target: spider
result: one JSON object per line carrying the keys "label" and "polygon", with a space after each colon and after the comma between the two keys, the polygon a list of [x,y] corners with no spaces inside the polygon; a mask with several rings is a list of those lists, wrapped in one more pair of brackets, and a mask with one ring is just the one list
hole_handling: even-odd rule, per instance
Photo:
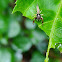
{"label": "spider", "polygon": [[34,19],[33,24],[36,18],[38,22],[41,18],[42,22],[42,27],[43,25],[43,19],[42,15],[44,14],[40,14],[42,10],[40,12],[39,7],[37,4],[37,13],[35,18]]}

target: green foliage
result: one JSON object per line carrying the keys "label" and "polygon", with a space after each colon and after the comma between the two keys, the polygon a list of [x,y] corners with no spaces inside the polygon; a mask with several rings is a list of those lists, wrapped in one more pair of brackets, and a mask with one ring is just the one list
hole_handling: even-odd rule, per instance
{"label": "green foliage", "polygon": [[9,26],[8,37],[12,38],[13,37],[17,36],[19,34],[21,29],[19,23],[16,21],[10,21]]}
{"label": "green foliage", "polygon": [[25,24],[26,28],[29,29],[33,29],[37,26],[34,24],[34,26],[32,22],[31,21],[33,20],[27,19],[26,19]]}
{"label": "green foliage", "polygon": [[[33,62],[44,62],[46,50],[47,50],[48,42],[49,38],[51,38],[51,40],[49,44],[51,45],[51,41],[52,41],[52,45],[56,47],[57,48],[53,49],[50,50],[49,59],[50,57],[49,62],[60,62],[61,57],[60,57],[61,55],[59,53],[59,49],[61,53],[62,51],[62,46],[61,41],[62,37],[61,33],[62,33],[61,29],[62,27],[62,8],[60,8],[59,5],[61,0],[57,1],[59,0],[17,0],[16,4],[16,7],[15,4],[15,0],[0,0],[0,9],[1,7],[0,12],[0,62],[30,62],[28,61]],[[34,25],[32,21],[32,19],[33,21],[36,16],[33,14],[36,14],[36,7],[38,3],[40,10],[42,9],[42,12],[40,12],[44,14],[43,18],[44,18],[43,28],[41,22],[42,21],[37,21],[36,19]],[[15,7],[13,13],[14,12],[16,12],[16,13],[12,14],[11,14],[14,6]],[[53,28],[54,26],[53,32],[51,32],[52,29],[50,28]],[[49,35],[52,33],[53,36],[53,37]],[[17,12],[15,11],[19,11],[21,12]],[[52,47],[50,46],[49,46],[50,48]],[[21,15],[23,14],[24,16]],[[49,37],[46,36],[48,35]],[[58,9],[59,6],[59,10]],[[55,23],[54,21],[55,19]],[[38,24],[38,28],[37,26]],[[24,17],[25,16],[27,17]],[[59,18],[56,18],[57,17]],[[40,28],[42,29],[39,29]],[[43,32],[44,31],[46,32]],[[61,43],[58,43],[59,42]]]}
{"label": "green foliage", "polygon": [[9,50],[7,47],[7,49],[5,48],[0,48],[0,62],[11,62],[12,60],[12,54]]}
{"label": "green foliage", "polygon": [[0,15],[0,34],[4,33],[4,31],[5,33],[7,29],[7,25],[6,20],[4,22],[4,18]]}
{"label": "green foliage", "polygon": [[1,10],[0,8],[0,14],[2,11],[3,10],[7,7],[9,0],[3,0],[5,1],[1,0],[0,2],[0,6]]}
{"label": "green foliage", "polygon": [[62,11],[61,13],[62,7],[62,0],[36,0],[32,1],[34,0],[27,1],[29,0],[24,1],[26,0],[21,1],[23,0],[17,0],[16,3],[16,4],[14,8],[13,13],[17,11],[20,11],[23,15],[24,16],[25,16],[33,20],[35,19],[32,17],[37,17],[33,15],[37,13],[35,12],[37,4],[39,5],[40,11],[42,8],[42,13],[44,14],[43,19],[44,19],[43,28],[41,22],[36,21],[36,23],[39,25],[37,26],[43,30],[45,31],[43,32],[47,32],[45,33],[49,36],[50,40],[49,38],[49,44],[46,56],[45,62],[48,62],[48,57],[50,48],[55,48],[55,43],[62,43]]}
{"label": "green foliage", "polygon": [[47,37],[44,32],[38,31],[40,30],[36,30],[32,32],[33,38],[32,39],[32,43],[36,45],[40,42],[41,42],[45,39],[47,38]]}
{"label": "green foliage", "polygon": [[13,40],[14,42],[13,41],[14,45],[15,45],[20,49],[21,49],[22,52],[29,50],[31,48],[32,44],[30,39],[26,37],[22,37],[21,36],[17,37]]}
{"label": "green foliage", "polygon": [[59,44],[56,44],[57,49],[59,49],[62,54],[62,44],[58,43]]}
{"label": "green foliage", "polygon": [[40,52],[37,51],[33,53],[32,58],[30,62],[44,62],[45,57],[43,55],[42,56]]}
{"label": "green foliage", "polygon": [[8,43],[7,39],[5,38],[1,38],[0,43],[4,45],[7,45]]}

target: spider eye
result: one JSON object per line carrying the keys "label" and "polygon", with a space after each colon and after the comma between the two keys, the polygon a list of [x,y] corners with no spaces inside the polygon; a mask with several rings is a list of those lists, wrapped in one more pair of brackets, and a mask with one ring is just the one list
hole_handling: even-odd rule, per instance
{"label": "spider eye", "polygon": [[37,15],[38,17],[38,14]]}
{"label": "spider eye", "polygon": [[39,13],[39,15],[40,15],[40,14]]}

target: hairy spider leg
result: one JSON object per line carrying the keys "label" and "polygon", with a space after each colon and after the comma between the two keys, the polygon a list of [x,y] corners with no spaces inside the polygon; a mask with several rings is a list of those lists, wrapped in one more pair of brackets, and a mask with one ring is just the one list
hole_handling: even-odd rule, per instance
{"label": "hairy spider leg", "polygon": [[34,18],[33,25],[35,20],[36,19],[38,18]]}
{"label": "hairy spider leg", "polygon": [[41,9],[40,14],[42,11]]}
{"label": "hairy spider leg", "polygon": [[42,23],[42,27],[43,25],[43,20],[44,22],[43,17],[41,17]]}
{"label": "hairy spider leg", "polygon": [[43,14],[39,14],[42,16],[43,16]]}

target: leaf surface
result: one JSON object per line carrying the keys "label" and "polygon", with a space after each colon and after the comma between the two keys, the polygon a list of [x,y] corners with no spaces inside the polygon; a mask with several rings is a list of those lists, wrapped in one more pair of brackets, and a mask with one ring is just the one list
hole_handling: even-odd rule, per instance
{"label": "leaf surface", "polygon": [[50,39],[49,38],[49,43],[47,52],[45,62],[48,62],[48,57],[50,48],[55,48],[55,43],[62,43],[62,0],[29,0],[31,1],[25,0],[27,1],[23,0],[24,1],[20,0],[17,0],[16,3],[15,7],[14,8],[13,13],[17,11],[18,11],[22,12],[23,16],[27,17],[33,20],[35,19],[33,18],[37,17],[33,14],[36,14],[36,9],[37,3],[41,11],[42,8],[42,12],[39,14],[43,13],[45,15],[43,16],[44,22],[42,27],[41,21],[37,21],[36,19],[35,23],[37,23],[38,27],[42,29],[49,37]]}
{"label": "leaf surface", "polygon": [[11,54],[7,49],[0,48],[0,62],[11,62],[11,57],[12,59]]}

